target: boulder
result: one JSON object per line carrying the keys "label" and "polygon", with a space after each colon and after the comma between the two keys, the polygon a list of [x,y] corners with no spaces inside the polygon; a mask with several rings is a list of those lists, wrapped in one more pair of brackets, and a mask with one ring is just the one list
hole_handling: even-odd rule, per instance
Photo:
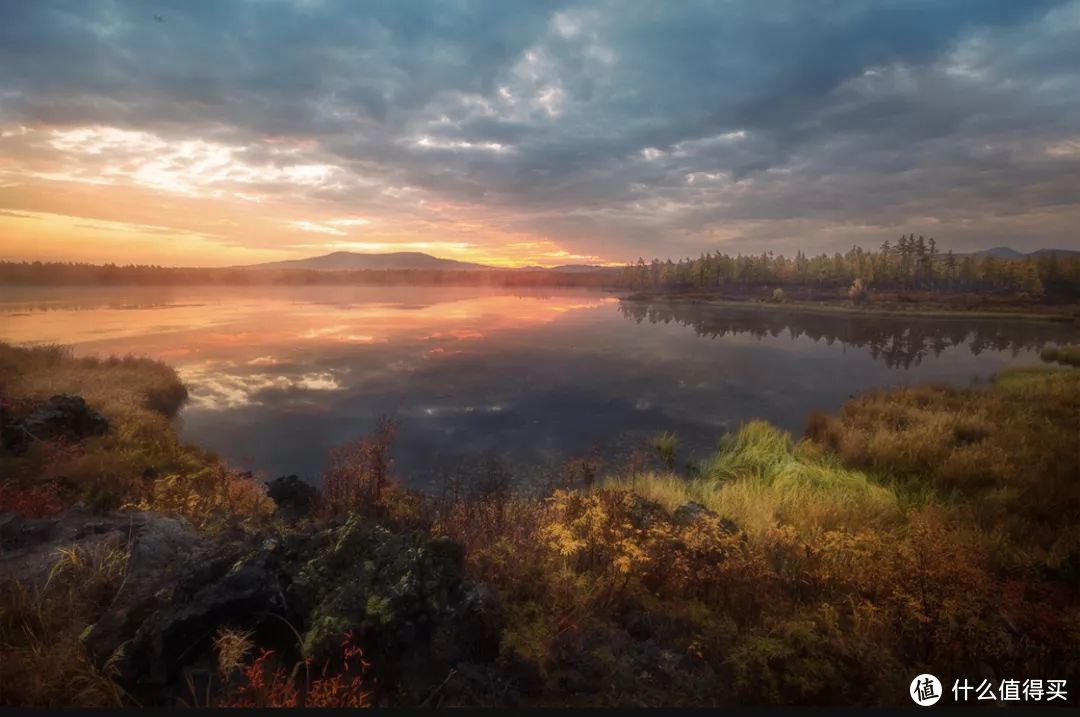
{"label": "boulder", "polygon": [[491,590],[462,581],[463,555],[458,543],[417,532],[393,532],[356,515],[320,530],[294,530],[257,536],[212,537],[194,532],[188,525],[160,523],[135,535],[123,587],[84,639],[89,653],[99,665],[112,657],[124,680],[153,702],[153,692],[177,684],[186,669],[208,662],[215,632],[222,626],[255,631],[258,645],[312,659],[316,665],[339,657],[346,633],[365,650],[373,662],[378,684],[391,685],[413,698],[435,688],[458,661],[491,661],[498,651],[497,605]]}
{"label": "boulder", "polygon": [[[693,525],[705,517],[715,518],[719,515],[701,504],[694,502],[688,502],[675,510],[672,515],[672,523],[684,527]],[[720,521],[720,528],[729,533],[738,533],[740,529],[737,524],[723,517]]]}
{"label": "boulder", "polygon": [[672,515],[672,522],[680,526],[688,526],[693,524],[705,516],[715,517],[716,513],[710,510],[702,504],[694,502],[689,502],[682,505],[675,510]]}
{"label": "boulder", "polygon": [[272,615],[288,619],[276,562],[276,543],[269,541],[259,544],[252,538],[224,542],[199,534],[183,521],[164,518],[151,529],[136,535],[122,586],[108,608],[83,638],[89,654],[99,663],[112,659],[122,678],[140,688],[165,685],[176,680],[182,669],[211,650],[211,640],[219,627],[257,628]]}
{"label": "boulder", "polygon": [[0,514],[0,578],[18,582],[28,587],[41,587],[45,582],[53,565],[59,557],[58,548],[76,547],[89,549],[102,542],[112,542],[119,545],[128,543],[131,538],[147,532],[154,533],[164,524],[170,524],[175,521],[152,513],[140,512],[119,513],[110,515],[94,515],[80,508],[73,508],[59,515],[40,518],[30,518],[10,513]]}
{"label": "boulder", "polygon": [[451,666],[459,661],[491,661],[498,652],[498,608],[491,590],[464,582],[462,546],[446,538],[431,538],[419,532],[391,532],[354,514],[319,537],[322,543],[306,554],[310,557],[296,574],[286,597],[304,618],[303,653],[318,663],[338,653],[343,634],[349,633],[372,654],[380,684],[396,684],[409,695],[420,695],[443,680]]}
{"label": "boulder", "polygon": [[267,493],[277,506],[278,513],[287,519],[298,519],[308,514],[318,494],[315,488],[295,475],[288,475],[277,478],[266,483]]}
{"label": "boulder", "polygon": [[212,640],[221,626],[253,631],[255,644],[291,658],[311,657],[316,665],[339,656],[346,633],[363,648],[373,665],[373,683],[396,690],[405,703],[420,703],[444,683],[459,663],[489,664],[497,657],[501,610],[493,590],[463,580],[463,550],[456,542],[417,531],[391,531],[357,514],[319,529],[314,526],[256,533],[209,534],[197,531],[184,519],[143,512],[92,515],[77,508],[55,517],[35,519],[0,514],[0,575],[27,585],[43,585],[58,557],[57,548],[109,540],[130,553],[120,587],[82,639],[88,654],[97,665],[109,664],[124,685],[143,704],[171,703],[184,689],[183,679],[214,664]]}
{"label": "boulder", "polygon": [[630,522],[637,529],[647,529],[653,525],[667,520],[667,514],[662,505],[657,502],[646,499],[634,493],[630,493],[626,497]]}
{"label": "boulder", "polygon": [[109,430],[109,422],[103,415],[88,406],[81,396],[63,394],[54,396],[43,402],[23,418],[8,418],[2,428],[2,441],[5,448],[17,454],[22,454],[33,440],[76,442],[90,436],[103,435]]}

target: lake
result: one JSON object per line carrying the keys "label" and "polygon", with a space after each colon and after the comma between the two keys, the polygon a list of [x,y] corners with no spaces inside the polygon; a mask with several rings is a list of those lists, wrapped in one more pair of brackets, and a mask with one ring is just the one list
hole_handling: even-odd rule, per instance
{"label": "lake", "polygon": [[836,410],[851,394],[871,388],[934,381],[964,386],[979,382],[1007,366],[1039,364],[1038,352],[1045,344],[1077,341],[1076,328],[1049,322],[943,319],[823,313],[679,303],[629,304],[603,292],[407,287],[145,287],[0,289],[0,340],[72,344],[76,354],[130,354],[154,356],[176,367],[192,394],[180,418],[184,437],[225,457],[234,465],[271,477],[292,472],[317,483],[331,448],[371,431],[380,415],[393,415],[398,427],[394,467],[406,483],[423,488],[465,465],[494,466],[530,481],[553,473],[568,458],[592,454],[618,461],[646,447],[647,437],[664,429],[680,436],[680,459],[705,456],[722,434],[758,416],[800,435],[810,409]]}

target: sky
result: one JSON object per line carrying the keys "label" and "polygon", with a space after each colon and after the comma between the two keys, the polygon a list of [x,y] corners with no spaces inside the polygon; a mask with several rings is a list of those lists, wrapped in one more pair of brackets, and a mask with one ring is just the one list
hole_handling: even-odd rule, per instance
{"label": "sky", "polygon": [[413,251],[504,266],[610,263],[721,252],[840,252],[856,244],[870,248],[909,232],[935,237],[942,248],[964,251],[999,246],[1080,249],[1080,0],[770,0],[545,2],[369,0],[7,0],[0,25],[0,259],[222,266],[305,257],[336,251]]}

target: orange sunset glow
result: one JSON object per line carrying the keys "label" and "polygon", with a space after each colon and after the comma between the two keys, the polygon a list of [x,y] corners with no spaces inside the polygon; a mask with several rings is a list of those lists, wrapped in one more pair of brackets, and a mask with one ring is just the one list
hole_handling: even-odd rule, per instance
{"label": "orange sunset glow", "polygon": [[[368,253],[414,251],[495,266],[545,266],[569,263],[607,263],[604,257],[572,253],[544,236],[507,230],[493,213],[480,207],[445,201],[415,186],[382,186],[353,177],[321,157],[316,142],[267,137],[252,146],[228,145],[194,139],[166,139],[153,134],[100,126],[65,128],[42,126],[9,128],[0,133],[0,202],[20,209],[0,211],[0,259],[58,261],[147,263],[180,266],[222,266],[297,258],[341,250]],[[378,201],[365,206],[364,215],[344,214],[340,208],[309,194],[342,190],[347,182],[369,188]]]}

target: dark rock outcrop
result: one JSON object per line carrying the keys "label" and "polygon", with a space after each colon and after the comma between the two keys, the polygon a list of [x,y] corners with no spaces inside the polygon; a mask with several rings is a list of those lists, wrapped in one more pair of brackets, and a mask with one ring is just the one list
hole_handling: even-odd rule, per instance
{"label": "dark rock outcrop", "polygon": [[28,586],[44,584],[61,548],[109,541],[130,553],[119,590],[83,638],[88,653],[99,666],[109,660],[123,683],[144,704],[170,704],[183,690],[184,675],[213,666],[212,640],[221,626],[253,631],[255,643],[289,659],[311,658],[317,665],[340,656],[342,641],[348,633],[372,662],[374,683],[394,691],[404,703],[418,703],[445,684],[459,664],[488,665],[497,657],[500,609],[493,591],[463,579],[463,552],[459,544],[418,531],[392,531],[356,514],[325,527],[251,534],[212,535],[196,531],[186,520],[142,512],[95,515],[74,508],[59,516],[35,519],[0,513],[0,575]]}
{"label": "dark rock outcrop", "polygon": [[627,495],[630,522],[635,528],[646,529],[660,522],[665,522],[668,518],[667,514],[662,505],[657,502],[646,499],[636,494],[631,493]]}
{"label": "dark rock outcrop", "polygon": [[0,514],[0,579],[15,581],[27,586],[41,587],[48,577],[49,572],[58,557],[57,548],[74,547],[89,549],[102,542],[110,542],[119,546],[144,533],[153,534],[160,530],[170,529],[173,524],[181,521],[151,513],[133,512],[102,516],[92,514],[79,508],[73,508],[57,516],[38,518],[29,518],[10,513]]}
{"label": "dark rock outcrop", "polygon": [[288,475],[277,478],[266,483],[268,496],[275,502],[279,514],[284,518],[293,520],[298,519],[308,514],[314,504],[317,494],[315,488],[295,475]]}
{"label": "dark rock outcrop", "polygon": [[355,640],[381,657],[380,682],[399,684],[406,691],[417,695],[433,683],[437,684],[457,661],[482,661],[494,659],[498,647],[497,608],[493,594],[483,586],[463,582],[463,552],[460,545],[446,538],[433,539],[417,532],[391,532],[354,514],[337,526],[319,535],[307,562],[300,568],[286,597],[304,618],[303,653],[319,661],[335,653],[344,633],[351,633]]}
{"label": "dark rock outcrop", "polygon": [[[498,606],[491,590],[464,581],[461,546],[447,539],[433,539],[420,532],[393,532],[356,515],[323,529],[258,535],[210,536],[197,532],[184,521],[142,513],[83,519],[113,533],[128,520],[131,552],[121,589],[83,639],[89,653],[98,664],[112,659],[125,683],[146,701],[155,702],[179,684],[185,671],[210,662],[215,631],[224,626],[254,631],[257,644],[300,659],[310,657],[317,664],[339,656],[343,637],[349,633],[371,659],[377,682],[417,701],[440,684],[459,662],[491,662],[498,650]],[[29,560],[30,551],[45,574],[59,544],[69,542],[76,517],[55,523],[5,518],[0,521],[0,536],[15,549],[3,555],[5,561]]]}
{"label": "dark rock outcrop", "polygon": [[54,396],[44,401],[23,418],[10,417],[5,420],[0,435],[4,448],[16,454],[24,453],[32,441],[59,441],[75,442],[90,436],[103,435],[109,430],[108,420],[101,414],[88,406],[81,396],[63,394]]}
{"label": "dark rock outcrop", "polygon": [[214,536],[198,533],[186,523],[163,518],[153,529],[141,532],[134,539],[122,586],[105,612],[83,638],[89,654],[99,663],[113,658],[122,678],[139,692],[153,699],[154,692],[176,684],[187,667],[207,660],[214,635],[221,626],[255,630],[259,644],[277,649],[280,643],[296,642],[288,625],[302,625],[304,620],[287,605],[284,594],[302,556],[285,552],[280,537],[244,535]]}
{"label": "dark rock outcrop", "polygon": [[[701,504],[694,502],[689,502],[674,510],[671,519],[674,524],[685,527],[693,525],[704,518],[717,518],[718,514]],[[726,518],[722,518],[719,522],[722,530],[729,533],[737,533],[741,530],[736,523]]]}
{"label": "dark rock outcrop", "polygon": [[689,502],[682,505],[673,512],[672,517],[672,522],[680,526],[689,526],[706,516],[715,517],[717,514],[701,504],[694,502]]}

